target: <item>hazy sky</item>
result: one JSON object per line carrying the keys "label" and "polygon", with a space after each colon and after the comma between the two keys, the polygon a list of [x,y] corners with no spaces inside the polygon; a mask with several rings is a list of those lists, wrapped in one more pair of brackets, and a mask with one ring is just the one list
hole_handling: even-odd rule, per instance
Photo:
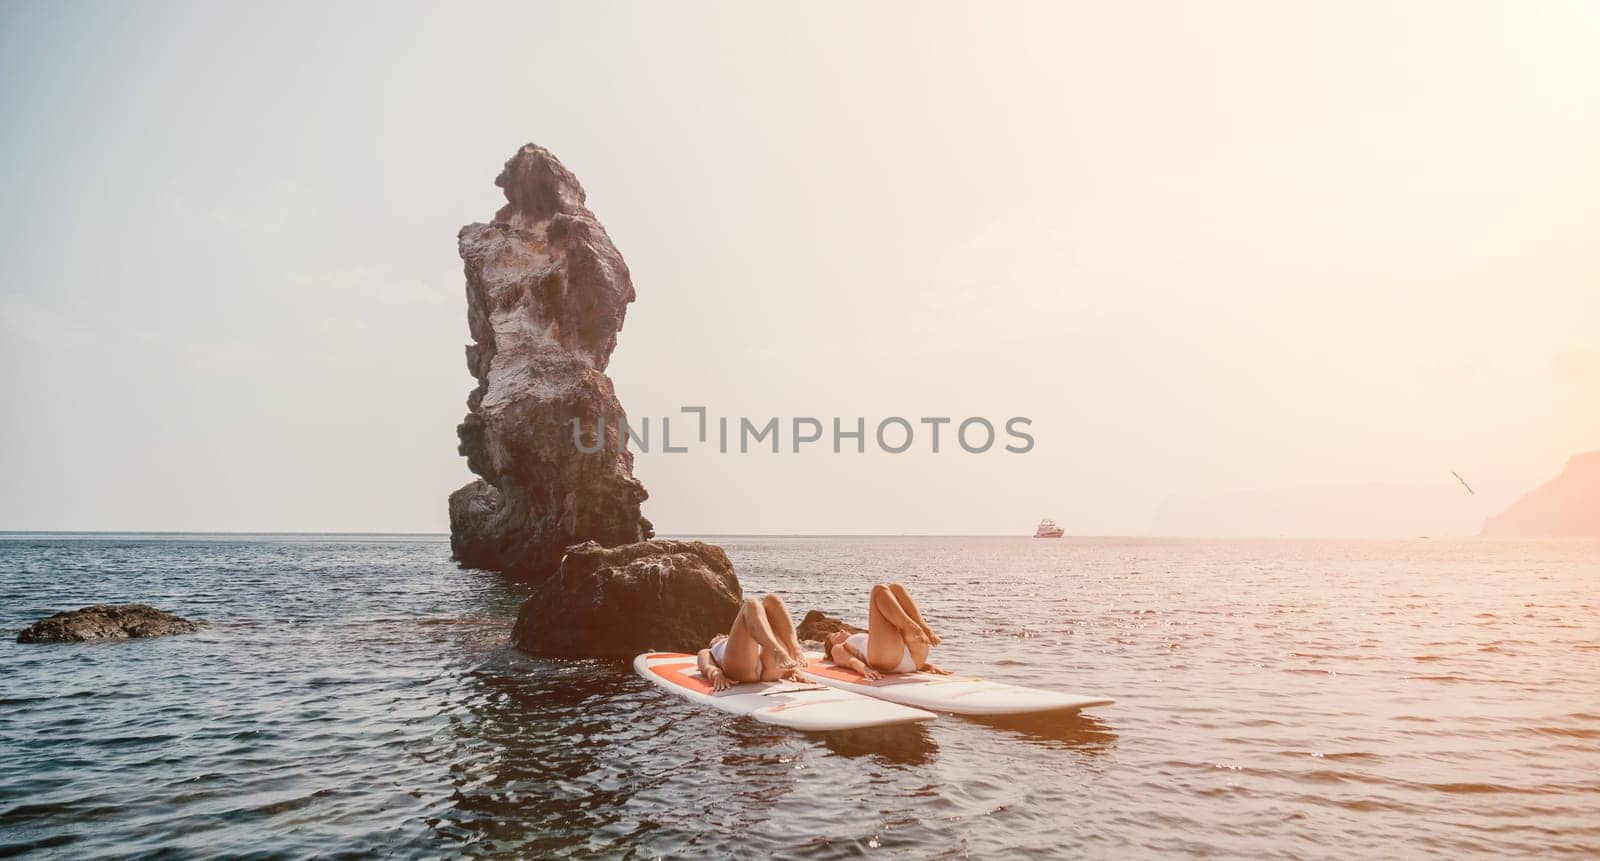
{"label": "hazy sky", "polygon": [[[444,530],[446,494],[470,478],[453,436],[471,384],[461,353],[468,336],[456,231],[501,205],[493,176],[523,141],[546,145],[574,171],[632,271],[638,292],[609,372],[635,418],[702,403],[718,416],[1031,416],[1038,447],[1028,455],[639,455],[635,469],[653,496],[644,509],[662,532],[1027,532],[1047,514],[1072,533],[1399,534],[1464,532],[1600,438],[1600,3],[814,4],[183,4],[0,3],[0,529]],[[1448,475],[1455,468],[1487,492],[1469,498]]]}

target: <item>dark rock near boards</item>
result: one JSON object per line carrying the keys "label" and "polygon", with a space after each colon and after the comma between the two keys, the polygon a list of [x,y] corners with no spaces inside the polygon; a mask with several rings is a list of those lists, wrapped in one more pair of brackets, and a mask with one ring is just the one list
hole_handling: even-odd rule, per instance
{"label": "dark rock near boards", "polygon": [[840,620],[826,615],[818,610],[810,610],[796,628],[797,637],[802,640],[821,641],[828,635],[841,631],[852,634],[859,633],[863,630]]}
{"label": "dark rock near boards", "polygon": [[56,614],[26,627],[17,637],[18,643],[40,643],[153,637],[194,632],[199,629],[199,624],[143,604],[104,604]]}
{"label": "dark rock near boards", "polygon": [[556,573],[540,583],[522,607],[511,638],[520,650],[538,656],[576,658],[629,658],[646,651],[698,652],[716,633],[726,633],[738,611],[743,591],[723,549],[702,542],[659,539],[606,548],[592,541],[568,548]]}
{"label": "dark rock near boards", "polygon": [[[499,570],[520,578],[539,579],[554,573],[567,547],[590,539],[611,547],[652,538],[652,528],[639,512],[647,491],[632,474],[632,455],[615,429],[626,417],[605,371],[635,292],[627,265],[592,212],[577,178],[547,150],[528,143],[513,156],[496,179],[508,202],[488,223],[463,226],[457,240],[465,271],[468,320],[473,343],[466,347],[467,366],[478,382],[467,399],[468,413],[458,427],[459,451],[479,479],[455,491],[449,498],[452,549],[456,559],[466,566]],[[582,436],[584,452],[575,441],[574,420]]]}

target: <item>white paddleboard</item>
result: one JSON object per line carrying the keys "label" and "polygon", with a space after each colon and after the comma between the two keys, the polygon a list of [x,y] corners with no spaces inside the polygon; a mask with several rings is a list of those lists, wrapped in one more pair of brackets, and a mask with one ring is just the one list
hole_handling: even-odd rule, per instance
{"label": "white paddleboard", "polygon": [[696,656],[683,653],[645,653],[635,658],[634,667],[642,677],[688,700],[734,714],[747,715],[769,724],[807,731],[823,731],[863,728],[932,720],[937,716],[930,712],[818,684],[782,681],[738,684],[718,693],[698,670]]}
{"label": "white paddleboard", "polygon": [[1113,704],[1113,699],[1074,695],[1017,686],[970,677],[924,673],[887,674],[874,681],[850,669],[822,661],[821,653],[808,654],[813,663],[799,671],[805,678],[833,688],[916,708],[963,715],[1010,715],[1062,711],[1072,711]]}

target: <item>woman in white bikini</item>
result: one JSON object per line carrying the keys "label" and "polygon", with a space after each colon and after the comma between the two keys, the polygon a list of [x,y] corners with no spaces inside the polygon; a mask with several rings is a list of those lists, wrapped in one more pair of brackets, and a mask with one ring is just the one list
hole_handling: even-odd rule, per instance
{"label": "woman in white bikini", "polygon": [[789,679],[801,681],[796,669],[808,665],[787,608],[777,595],[768,594],[762,600],[744,599],[728,634],[714,636],[707,648],[699,651],[697,662],[701,675],[711,682],[715,691],[721,691],[740,683]]}
{"label": "woman in white bikini", "polygon": [[866,633],[848,634],[842,631],[829,635],[824,641],[824,652],[836,665],[850,668],[870,679],[878,679],[885,673],[907,673],[920,671],[942,674],[950,674],[927,660],[929,649],[942,641],[924,621],[917,606],[902,584],[873,585],[869,601],[869,627]]}

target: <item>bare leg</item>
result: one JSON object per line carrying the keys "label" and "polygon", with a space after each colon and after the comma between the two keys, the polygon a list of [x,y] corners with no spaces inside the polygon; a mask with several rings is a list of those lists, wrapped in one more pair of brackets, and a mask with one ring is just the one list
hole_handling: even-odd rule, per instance
{"label": "bare leg", "polygon": [[887,672],[893,671],[900,663],[903,656],[908,649],[915,664],[920,667],[926,660],[929,644],[923,630],[902,608],[890,588],[876,584],[872,589],[869,614],[868,661],[874,668]]}
{"label": "bare leg", "polygon": [[[742,682],[756,682],[766,677],[763,661],[769,659],[781,676],[799,665],[781,641],[773,633],[773,629],[766,619],[766,608],[756,599],[744,599],[728,635],[728,651],[723,672]],[[734,644],[748,649],[739,651],[738,662],[734,657]],[[741,631],[746,642],[734,643]]]}
{"label": "bare leg", "polygon": [[746,619],[746,608],[742,605],[731,625],[721,667],[728,678],[736,682],[747,682],[759,680],[762,673],[761,660],[762,649],[752,634]]}
{"label": "bare leg", "polygon": [[759,680],[766,682],[781,680],[788,671],[778,668],[776,657],[779,653],[769,649],[762,649],[760,653],[760,673]]}
{"label": "bare leg", "polygon": [[904,586],[899,583],[892,583],[889,587],[903,610],[914,620],[923,631],[930,645],[937,646],[942,642],[941,638],[934,634],[920,613],[919,609]]}
{"label": "bare leg", "polygon": [[774,594],[767,594],[762,601],[766,618],[776,639],[785,646],[785,650],[794,658],[798,666],[806,666],[808,662],[796,634],[792,618],[781,598]]}

